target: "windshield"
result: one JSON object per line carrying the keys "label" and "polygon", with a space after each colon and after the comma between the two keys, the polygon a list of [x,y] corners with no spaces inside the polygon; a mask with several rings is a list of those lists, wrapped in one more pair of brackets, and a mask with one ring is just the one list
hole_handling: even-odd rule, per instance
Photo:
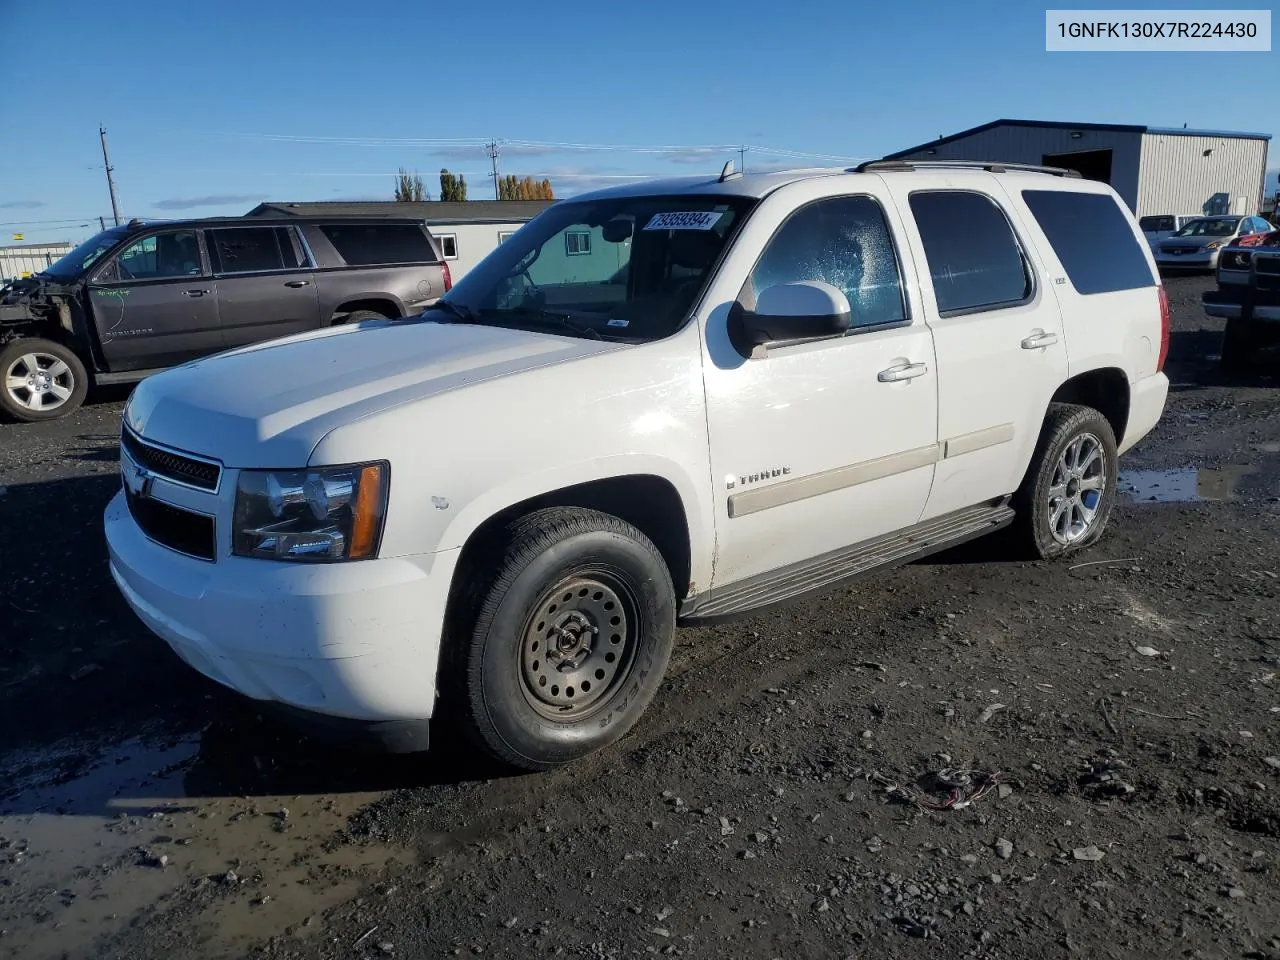
{"label": "windshield", "polygon": [[1240,222],[1240,218],[1216,218],[1214,219],[1200,219],[1191,221],[1175,233],[1175,237],[1200,236],[1208,236],[1223,237],[1233,235]]}
{"label": "windshield", "polygon": [[667,337],[679,328],[717,260],[755,201],[747,198],[684,195],[669,197],[623,197],[557,203],[502,243],[453,287],[431,319],[445,311],[456,321],[527,328],[592,338],[646,341]]}
{"label": "windshield", "polygon": [[73,278],[87,269],[121,238],[127,233],[126,228],[118,227],[101,232],[78,246],[42,271],[43,274],[63,278]]}

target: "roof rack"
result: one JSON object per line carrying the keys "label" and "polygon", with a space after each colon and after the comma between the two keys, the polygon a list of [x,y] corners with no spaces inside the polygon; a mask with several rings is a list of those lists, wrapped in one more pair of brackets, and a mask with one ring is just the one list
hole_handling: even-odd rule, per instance
{"label": "roof rack", "polygon": [[1064,168],[1031,164],[1004,162],[961,160],[905,160],[896,159],[866,161],[853,168],[848,168],[848,172],[863,172],[883,170],[910,170],[918,168],[955,167],[962,168],[981,169],[995,174],[1009,170],[1037,172],[1066,177],[1081,178],[1081,174],[1077,171]]}

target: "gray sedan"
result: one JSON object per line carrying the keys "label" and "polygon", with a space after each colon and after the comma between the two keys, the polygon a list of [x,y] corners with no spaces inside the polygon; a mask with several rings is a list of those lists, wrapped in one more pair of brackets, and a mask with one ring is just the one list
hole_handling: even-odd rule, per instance
{"label": "gray sedan", "polygon": [[1162,268],[1176,268],[1212,271],[1216,269],[1220,250],[1242,236],[1268,232],[1271,228],[1263,218],[1252,216],[1230,216],[1224,215],[1197,218],[1157,244],[1154,252],[1157,265]]}

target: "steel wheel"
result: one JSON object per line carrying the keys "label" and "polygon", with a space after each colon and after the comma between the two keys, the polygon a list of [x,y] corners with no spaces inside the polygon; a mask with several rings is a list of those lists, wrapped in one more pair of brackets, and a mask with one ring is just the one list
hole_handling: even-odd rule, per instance
{"label": "steel wheel", "polygon": [[605,572],[580,572],[545,591],[525,625],[521,650],[521,671],[524,691],[531,706],[548,719],[577,721],[604,702],[626,676],[635,648],[635,635],[639,619],[634,599],[625,585]]}
{"label": "steel wheel", "polygon": [[1089,533],[1098,515],[1107,481],[1106,461],[1102,441],[1092,433],[1081,433],[1067,445],[1055,466],[1047,497],[1048,526],[1055,540],[1062,545],[1072,544]]}
{"label": "steel wheel", "polygon": [[33,412],[51,412],[64,405],[72,396],[76,386],[74,373],[69,365],[57,356],[39,351],[31,351],[20,355],[10,363],[4,373],[4,385],[6,392],[14,404]]}

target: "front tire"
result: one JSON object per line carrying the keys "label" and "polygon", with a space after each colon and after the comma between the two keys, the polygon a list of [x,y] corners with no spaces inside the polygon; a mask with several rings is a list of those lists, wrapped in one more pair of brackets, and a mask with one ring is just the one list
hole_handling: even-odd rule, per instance
{"label": "front tire", "polygon": [[1115,503],[1118,468],[1117,444],[1110,422],[1096,409],[1076,404],[1051,403],[1029,471],[1013,501],[1018,515],[1016,530],[1022,544],[1041,560],[1079,552],[1097,541],[1104,531]]}
{"label": "front tire", "polygon": [[634,726],[661,684],[673,643],[676,603],[670,574],[656,546],[635,527],[611,515],[583,509],[555,508],[537,511],[514,522],[504,531],[496,557],[497,574],[484,592],[465,653],[459,660],[463,724],[484,751],[506,765],[529,771],[543,770],[575,760],[616,741]]}
{"label": "front tire", "polygon": [[14,340],[0,352],[0,408],[9,416],[21,422],[36,422],[57,419],[70,414],[80,407],[87,395],[88,375],[80,359],[67,347],[54,341],[35,338]]}

